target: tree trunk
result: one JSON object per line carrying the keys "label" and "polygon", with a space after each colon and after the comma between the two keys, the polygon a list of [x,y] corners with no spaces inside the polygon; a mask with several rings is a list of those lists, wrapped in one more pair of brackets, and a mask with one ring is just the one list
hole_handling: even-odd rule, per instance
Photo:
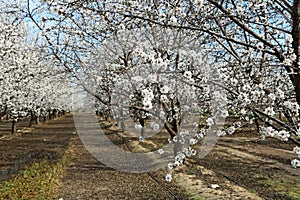
{"label": "tree trunk", "polygon": [[121,128],[122,132],[125,132],[125,125],[124,118],[122,118],[121,123]]}
{"label": "tree trunk", "polygon": [[174,150],[174,154],[175,158],[178,154],[178,153],[183,151],[184,146],[181,140],[183,139],[179,136],[181,135],[177,135],[177,142],[175,142]]}
{"label": "tree trunk", "polygon": [[33,117],[31,115],[29,122],[28,127],[31,127],[33,123]]}
{"label": "tree trunk", "polygon": [[49,109],[48,114],[49,120],[51,120],[52,115],[50,110]]}
{"label": "tree trunk", "polygon": [[57,116],[57,111],[55,109],[53,112],[53,118],[54,120]]}
{"label": "tree trunk", "polygon": [[176,121],[175,119],[174,121],[171,125],[169,122],[165,122],[164,126],[168,132],[170,136],[171,140],[173,140],[175,136],[177,137],[177,141],[173,141],[175,145],[174,146],[174,156],[178,156],[176,155],[183,150],[183,146],[180,142],[181,139],[179,135],[178,136],[179,125]]}
{"label": "tree trunk", "polygon": [[36,116],[32,111],[29,123],[29,127],[30,127],[34,124],[39,124],[39,116]]}
{"label": "tree trunk", "polygon": [[120,124],[122,132],[125,132],[125,126],[124,117],[123,108],[121,108],[120,113],[120,122],[121,120]]}
{"label": "tree trunk", "polygon": [[140,120],[139,118],[139,122],[142,127],[140,135],[142,138],[145,138],[145,129],[144,128],[145,124],[145,120],[141,118]]}
{"label": "tree trunk", "polygon": [[298,74],[294,76],[294,84],[296,95],[296,99],[298,104],[300,105],[300,76],[299,72],[300,74],[300,69],[298,73]]}
{"label": "tree trunk", "polygon": [[12,122],[12,126],[11,133],[13,134],[17,132],[17,125],[16,127],[17,123],[15,119],[13,119]]}
{"label": "tree trunk", "polygon": [[295,74],[291,74],[290,77],[292,81],[295,88],[296,98],[298,104],[300,105],[300,67],[299,69],[300,63],[300,17],[300,0],[294,0],[293,6],[292,9],[292,19],[293,23],[292,32],[293,41],[292,45],[293,45],[294,52],[296,55],[296,60],[294,63],[292,71]]}

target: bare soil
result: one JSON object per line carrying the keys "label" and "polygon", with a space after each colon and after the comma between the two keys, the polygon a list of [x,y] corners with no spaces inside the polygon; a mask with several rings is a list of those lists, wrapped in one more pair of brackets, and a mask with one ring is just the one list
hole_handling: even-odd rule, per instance
{"label": "bare soil", "polygon": [[[76,133],[72,116],[70,114],[57,119],[37,125],[31,128],[26,128],[26,119],[23,126],[15,135],[10,135],[8,130],[9,124],[1,123],[0,132],[0,180],[2,182],[11,178],[18,172],[31,163],[46,160],[54,163],[58,161],[67,150],[71,161],[65,169],[65,173],[61,179],[62,185],[58,195],[65,200],[72,199],[174,199],[174,195],[178,199],[288,199],[300,199],[300,171],[291,167],[289,162],[296,157],[292,152],[294,144],[270,139],[262,141],[253,130],[248,133],[242,132],[233,137],[221,137],[213,150],[203,159],[195,158],[187,160],[184,166],[177,169],[173,183],[168,184],[163,179],[167,171],[163,169],[151,173],[152,178],[147,173],[135,174],[120,172],[103,165],[89,153]],[[155,144],[161,144],[166,142],[166,136],[156,138],[151,142],[141,143],[136,141],[137,138],[127,138],[129,146],[139,151],[149,148],[156,148]],[[106,124],[105,130],[110,140],[119,145],[124,147],[124,141],[117,135],[121,132],[110,124],[102,121],[102,127]],[[213,184],[217,184],[218,188],[212,188]]]}
{"label": "bare soil", "polygon": [[[200,160],[194,161],[192,166],[200,165],[206,169],[212,170],[218,178],[226,179],[237,185],[255,193],[263,199],[300,199],[300,171],[291,167],[290,162],[296,157],[292,150],[295,145],[289,142],[282,142],[274,139],[262,140],[251,137],[246,138],[243,136],[241,137],[225,137],[219,140],[213,151],[206,157]],[[196,171],[195,175],[198,179],[205,180],[210,180],[210,177],[200,171]],[[290,187],[294,187],[298,190],[297,194],[291,194]],[[283,188],[278,189],[278,181],[283,183]],[[278,190],[275,193],[274,189]]]}
{"label": "bare soil", "polygon": [[[75,137],[71,149],[73,149],[72,156],[72,163],[67,167],[66,172],[62,180],[64,185],[61,189],[59,196],[65,200],[84,199],[96,199],[103,200],[107,199],[111,200],[126,199],[134,199],[138,200],[147,199],[174,199],[163,187],[158,184],[146,173],[137,174],[121,172],[110,168],[102,164],[91,155],[83,145],[78,137]],[[181,188],[174,184],[166,186],[173,191],[179,199],[188,199]],[[121,140],[117,136],[115,140]]]}
{"label": "bare soil", "polygon": [[26,118],[17,123],[17,133],[11,134],[10,123],[9,121],[1,122],[0,132],[2,135],[0,138],[0,181],[4,181],[13,176],[18,172],[34,162],[38,162],[44,160],[48,160],[51,162],[57,162],[62,156],[67,148],[73,132],[75,132],[74,124],[72,124],[72,115],[68,115],[61,118],[57,118],[53,120],[33,126],[28,129],[29,119]]}

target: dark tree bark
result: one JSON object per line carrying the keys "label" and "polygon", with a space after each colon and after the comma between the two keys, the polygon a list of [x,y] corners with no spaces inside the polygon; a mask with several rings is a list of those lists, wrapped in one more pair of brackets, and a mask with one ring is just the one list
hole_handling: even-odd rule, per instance
{"label": "dark tree bark", "polygon": [[11,132],[13,134],[17,132],[17,122],[14,118],[12,121],[12,125]]}
{"label": "dark tree bark", "polygon": [[295,0],[293,4],[292,11],[292,18],[293,24],[292,31],[293,43],[292,43],[294,51],[297,57],[296,61],[294,62],[293,69],[294,74],[290,74],[292,75],[290,76],[294,86],[295,87],[296,99],[299,105],[300,105],[300,60],[300,15],[300,0]]}

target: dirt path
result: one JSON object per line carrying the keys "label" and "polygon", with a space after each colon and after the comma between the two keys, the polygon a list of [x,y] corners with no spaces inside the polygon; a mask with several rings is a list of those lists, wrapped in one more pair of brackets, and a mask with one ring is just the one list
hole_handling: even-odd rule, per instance
{"label": "dirt path", "polygon": [[[61,189],[59,196],[65,200],[86,199],[97,199],[101,200],[108,199],[147,199],[174,199],[171,195],[149,177],[146,173],[136,174],[120,172],[113,169],[109,168],[102,164],[94,158],[91,155],[82,144],[78,137],[76,137],[73,142],[72,162],[66,170],[65,176],[62,179],[64,185]],[[168,186],[173,190],[180,199],[186,198],[181,190],[175,186],[172,187]]]}
{"label": "dirt path", "polygon": [[[111,200],[116,199],[116,200],[123,199],[134,199],[138,200],[147,199],[175,199],[166,189],[166,186],[179,199],[188,199],[183,190],[173,183],[166,185],[164,182],[162,186],[156,182],[146,173],[128,173],[117,171],[102,164],[90,154],[77,135],[73,140],[71,148],[72,163],[66,168],[65,176],[62,179],[63,188],[62,186],[59,196],[65,200],[86,199],[96,199],[103,200],[107,199]],[[114,133],[107,130],[108,137],[112,142],[121,146],[123,142],[121,138]],[[160,175],[162,178],[164,174],[157,172],[155,176]],[[92,140],[97,140],[97,136],[96,138],[92,138]]]}

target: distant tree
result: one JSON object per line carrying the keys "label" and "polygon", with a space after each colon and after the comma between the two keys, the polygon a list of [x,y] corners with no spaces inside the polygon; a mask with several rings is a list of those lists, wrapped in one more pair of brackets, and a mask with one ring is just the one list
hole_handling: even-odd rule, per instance
{"label": "distant tree", "polygon": [[45,60],[47,53],[38,43],[38,39],[31,35],[22,18],[22,12],[15,7],[13,3],[9,5],[7,1],[5,7],[1,7],[0,22],[0,60],[0,117],[8,115],[13,123],[12,132],[15,132],[15,124],[20,117],[31,115],[32,121],[38,122],[38,117],[46,114],[45,110],[50,109],[66,109],[68,104],[64,103],[59,99],[64,95],[70,95],[68,88],[66,75],[64,71],[59,70],[53,65],[56,65],[54,60]]}

